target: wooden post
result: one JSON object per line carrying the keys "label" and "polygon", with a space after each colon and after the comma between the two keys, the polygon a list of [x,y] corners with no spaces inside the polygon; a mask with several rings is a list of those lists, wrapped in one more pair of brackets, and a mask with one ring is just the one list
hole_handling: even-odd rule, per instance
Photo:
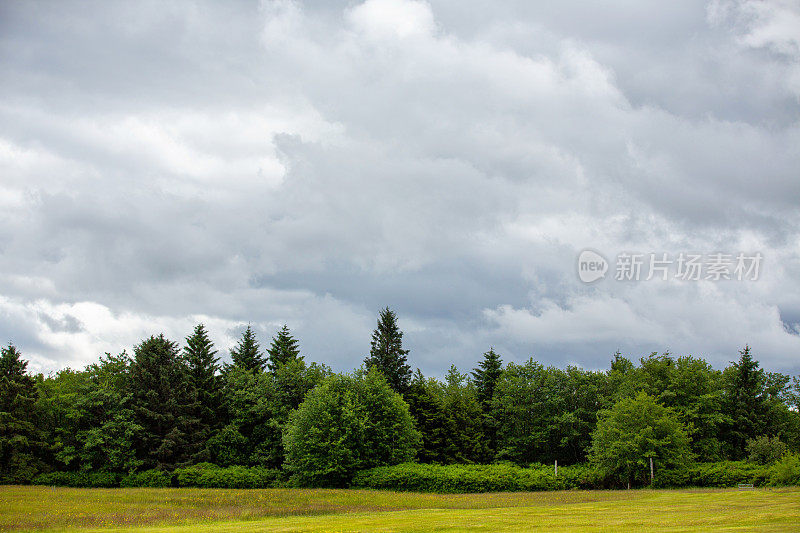
{"label": "wooden post", "polygon": [[557,477],[558,473],[558,463],[556,458],[554,465],[554,469],[555,477]]}
{"label": "wooden post", "polygon": [[654,474],[653,459],[654,458],[650,457],[650,472],[651,486],[654,480]]}

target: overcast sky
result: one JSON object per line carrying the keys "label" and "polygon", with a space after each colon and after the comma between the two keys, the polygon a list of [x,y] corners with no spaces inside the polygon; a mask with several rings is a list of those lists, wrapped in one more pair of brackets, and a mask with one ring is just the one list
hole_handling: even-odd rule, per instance
{"label": "overcast sky", "polygon": [[[179,342],[202,320],[225,355],[249,321],[264,345],[284,322],[298,336],[305,358],[348,371],[364,360],[379,309],[387,305],[398,313],[411,366],[440,377],[452,363],[469,370],[491,345],[508,361],[605,368],[616,349],[635,360],[653,351],[702,356],[721,369],[748,343],[766,369],[800,373],[800,4],[795,0],[555,1],[378,0],[326,2],[0,2],[0,340],[17,344],[35,372],[79,367],[160,332]],[[614,280],[615,260],[622,253],[763,254],[758,280]],[[577,255],[586,247],[598,251],[611,263],[606,277],[589,284],[578,279]]]}

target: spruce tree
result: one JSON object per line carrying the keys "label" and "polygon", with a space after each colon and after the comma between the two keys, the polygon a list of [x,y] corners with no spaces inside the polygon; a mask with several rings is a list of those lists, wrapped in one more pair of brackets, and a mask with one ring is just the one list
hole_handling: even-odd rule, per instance
{"label": "spruce tree", "polygon": [[732,448],[732,455],[734,459],[740,459],[746,456],[745,446],[748,439],[754,438],[762,434],[765,411],[764,384],[764,371],[759,368],[759,363],[753,359],[749,345],[740,351],[740,359],[732,365],[730,378],[727,385],[727,414],[730,418],[731,424],[728,441]]}
{"label": "spruce tree", "polygon": [[422,437],[422,445],[417,454],[418,461],[424,463],[440,463],[445,462],[445,451],[447,418],[446,418],[441,400],[437,394],[437,383],[426,379],[418,368],[406,392],[405,399],[409,406],[409,410]]}
{"label": "spruce tree", "polygon": [[478,399],[484,408],[484,411],[487,411],[491,403],[493,397],[495,386],[502,373],[502,361],[499,355],[498,356],[491,347],[489,351],[484,353],[484,358],[472,372],[473,380],[476,386]]}
{"label": "spruce tree", "polygon": [[219,367],[214,347],[203,324],[198,324],[191,335],[186,338],[186,345],[183,350],[183,359],[187,367],[189,383],[195,394],[195,403],[192,415],[197,419],[197,424],[189,439],[197,451],[192,462],[202,462],[208,459],[205,444],[214,430],[220,426],[221,416],[220,410],[221,406],[220,378],[217,374]]}
{"label": "spruce tree", "polygon": [[393,390],[401,394],[407,391],[411,377],[411,370],[406,357],[409,351],[402,348],[402,339],[403,333],[398,329],[396,314],[387,307],[381,310],[376,329],[372,335],[370,355],[364,361],[367,368],[374,366],[382,373]]}
{"label": "spruce tree", "polygon": [[292,336],[288,327],[284,325],[273,338],[270,348],[267,350],[268,356],[268,367],[269,371],[274,373],[280,365],[288,363],[290,361],[304,359],[299,354],[298,341]]}
{"label": "spruce tree", "polygon": [[263,356],[260,352],[260,347],[256,340],[255,335],[249,323],[247,328],[243,334],[236,348],[231,350],[231,355],[234,365],[243,369],[256,372],[263,370],[266,362]]}
{"label": "spruce tree", "polygon": [[472,372],[473,381],[476,388],[477,399],[480,404],[482,413],[482,426],[487,446],[486,455],[481,459],[485,462],[491,462],[497,450],[497,431],[498,423],[496,417],[496,411],[492,402],[496,385],[502,373],[502,361],[499,355],[490,347],[489,351],[484,353],[484,358]]}
{"label": "spruce tree", "polygon": [[137,444],[137,455],[143,462],[144,468],[170,469],[187,463],[196,451],[188,439],[196,420],[191,416],[196,402],[185,365],[180,357],[177,344],[167,339],[162,334],[142,341],[134,350],[134,358],[130,370],[131,403],[136,422],[143,428],[142,437]]}
{"label": "spruce tree", "polygon": [[40,464],[38,457],[47,445],[42,440],[42,433],[37,426],[35,407],[38,395],[34,379],[26,373],[27,361],[21,359],[21,354],[13,344],[9,343],[7,347],[0,348],[0,484],[19,483],[28,483],[36,473]]}

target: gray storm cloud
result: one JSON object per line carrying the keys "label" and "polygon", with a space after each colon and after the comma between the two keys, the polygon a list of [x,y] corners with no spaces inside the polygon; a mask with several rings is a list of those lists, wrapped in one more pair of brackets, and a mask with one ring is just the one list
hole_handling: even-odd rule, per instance
{"label": "gray storm cloud", "polygon": [[[800,371],[800,179],[800,11],[792,1],[762,1],[571,3],[479,2],[369,0],[363,2],[3,3],[0,14],[0,338],[17,343],[36,370],[82,365],[158,331],[180,340],[203,320],[224,350],[250,321],[264,342],[285,322],[297,333],[307,357],[346,370],[362,362],[378,309],[391,305],[399,314],[413,365],[439,375],[452,363],[467,369],[491,344],[509,361],[534,356],[549,364],[604,367],[616,348],[635,358],[655,350],[697,354],[722,367],[748,342],[767,369]],[[574,271],[579,251],[594,248],[610,258],[621,252],[762,252],[763,274],[754,282],[659,282],[582,284]]]}

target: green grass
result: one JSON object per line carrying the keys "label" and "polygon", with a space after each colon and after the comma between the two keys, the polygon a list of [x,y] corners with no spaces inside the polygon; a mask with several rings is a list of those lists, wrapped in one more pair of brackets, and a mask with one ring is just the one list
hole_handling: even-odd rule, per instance
{"label": "green grass", "polygon": [[800,488],[740,490],[731,489],[595,491],[445,495],[359,490],[310,490],[288,489],[246,490],[207,489],[77,489],[18,486],[0,486],[0,530],[59,530],[80,528],[84,530],[197,531],[462,531],[518,531],[538,528],[548,531],[703,531],[714,530],[743,531],[791,531],[800,529]]}

